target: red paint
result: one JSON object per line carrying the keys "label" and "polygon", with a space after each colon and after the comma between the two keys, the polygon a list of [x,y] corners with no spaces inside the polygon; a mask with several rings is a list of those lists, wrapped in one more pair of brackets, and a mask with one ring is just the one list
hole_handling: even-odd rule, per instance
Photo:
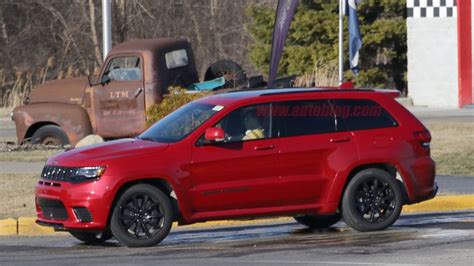
{"label": "red paint", "polygon": [[459,100],[459,107],[473,103],[473,90],[472,63],[472,39],[471,0],[461,0],[457,1],[458,9],[458,78]]}
{"label": "red paint", "polygon": [[[48,164],[68,167],[89,166],[107,166],[105,173],[100,180],[77,184],[54,180],[59,186],[36,185],[36,197],[61,200],[66,207],[69,218],[64,221],[53,220],[43,216],[41,209],[37,208],[38,221],[60,223],[67,229],[103,230],[107,224],[114,200],[127,183],[159,179],[169,184],[177,196],[180,213],[179,222],[183,224],[212,220],[277,215],[290,216],[296,214],[330,214],[336,212],[349,177],[354,170],[369,165],[384,165],[396,168],[403,179],[410,204],[432,198],[436,190],[434,164],[429,155],[429,147],[422,145],[428,140],[426,128],[409,112],[388,95],[373,91],[343,90],[325,90],[305,92],[262,95],[271,92],[285,92],[281,89],[222,94],[201,99],[201,102],[225,107],[182,140],[169,144],[133,139],[118,140],[95,146],[75,149],[49,158]],[[370,99],[380,104],[398,121],[398,126],[388,128],[348,131],[289,137],[279,137],[239,142],[222,145],[195,145],[207,130],[235,109],[246,105],[293,100],[310,100],[315,99]],[[82,223],[75,218],[72,207],[88,207],[94,222]],[[218,131],[211,136],[220,135]]]}

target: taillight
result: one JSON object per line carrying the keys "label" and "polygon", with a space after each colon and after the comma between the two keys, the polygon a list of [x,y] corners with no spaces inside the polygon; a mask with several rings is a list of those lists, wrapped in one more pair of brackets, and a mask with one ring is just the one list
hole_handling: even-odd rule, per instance
{"label": "taillight", "polygon": [[431,135],[429,131],[425,130],[426,131],[422,131],[414,132],[414,137],[417,142],[421,145],[422,149],[418,151],[419,155],[430,155],[430,149]]}

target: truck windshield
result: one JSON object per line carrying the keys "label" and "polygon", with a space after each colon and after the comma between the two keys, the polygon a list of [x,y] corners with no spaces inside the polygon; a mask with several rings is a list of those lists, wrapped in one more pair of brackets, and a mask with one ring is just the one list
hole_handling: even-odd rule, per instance
{"label": "truck windshield", "polygon": [[140,139],[148,140],[166,143],[173,143],[182,140],[215,114],[220,111],[224,107],[209,104],[197,103],[190,103],[173,112],[157,122],[137,137]]}

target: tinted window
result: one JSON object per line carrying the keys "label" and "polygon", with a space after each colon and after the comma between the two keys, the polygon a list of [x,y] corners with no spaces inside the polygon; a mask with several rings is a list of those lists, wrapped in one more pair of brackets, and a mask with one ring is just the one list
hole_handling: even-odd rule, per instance
{"label": "tinted window", "polygon": [[279,137],[284,137],[305,135],[327,133],[335,131],[335,118],[328,100],[315,100],[313,101],[296,101],[277,103],[273,103],[273,114],[275,118],[278,118]]}
{"label": "tinted window", "polygon": [[331,100],[337,117],[338,125],[338,130],[360,130],[367,129],[384,128],[397,126],[397,123],[385,109],[377,103],[370,100],[342,99],[340,100]]}
{"label": "tinted window", "polygon": [[223,129],[225,133],[227,142],[252,140],[255,139],[260,139],[271,138],[272,134],[271,130],[272,126],[271,108],[271,104],[261,104],[257,105],[245,106],[233,111],[216,124],[215,127],[219,127]]}
{"label": "tinted window", "polygon": [[120,81],[134,81],[142,79],[141,67],[140,58],[131,56],[132,57],[121,57],[113,58],[110,62],[104,75],[107,75],[111,80]]}

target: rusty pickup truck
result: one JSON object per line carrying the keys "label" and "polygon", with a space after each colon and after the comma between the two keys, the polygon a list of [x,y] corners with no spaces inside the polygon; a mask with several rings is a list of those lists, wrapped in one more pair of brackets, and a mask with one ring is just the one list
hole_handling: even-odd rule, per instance
{"label": "rusty pickup truck", "polygon": [[[14,109],[11,118],[15,121],[18,143],[29,141],[34,144],[57,145],[64,145],[69,144],[73,146],[84,137],[90,134],[99,135],[105,139],[109,139],[134,136],[142,132],[146,126],[146,110],[151,106],[160,102],[170,86],[189,87],[199,82],[199,77],[196,70],[195,61],[190,43],[185,40],[173,39],[151,39],[132,41],[120,44],[114,47],[105,60],[98,76],[49,81],[33,89],[23,105]],[[239,85],[247,79],[245,73],[239,65],[231,61],[221,60],[210,66],[205,74],[205,80],[211,80],[220,79],[225,81],[221,87],[230,87]]]}

